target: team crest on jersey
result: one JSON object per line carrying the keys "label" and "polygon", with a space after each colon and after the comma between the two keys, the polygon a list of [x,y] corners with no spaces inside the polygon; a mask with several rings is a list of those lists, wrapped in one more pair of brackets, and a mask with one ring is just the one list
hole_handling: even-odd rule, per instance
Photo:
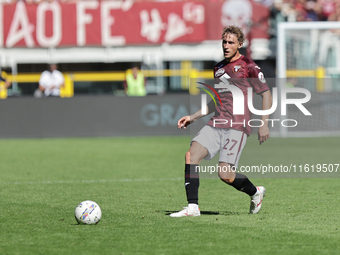
{"label": "team crest on jersey", "polygon": [[225,73],[225,69],[223,68],[221,68],[217,70],[215,74],[215,78],[216,77],[220,76]]}
{"label": "team crest on jersey", "polygon": [[233,72],[236,73],[240,70],[241,66],[242,65],[235,65],[233,69]]}

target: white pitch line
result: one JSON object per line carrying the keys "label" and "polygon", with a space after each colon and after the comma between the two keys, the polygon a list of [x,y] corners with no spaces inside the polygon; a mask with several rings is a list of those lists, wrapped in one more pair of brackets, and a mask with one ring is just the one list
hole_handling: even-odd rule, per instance
{"label": "white pitch line", "polygon": [[0,183],[0,184],[7,185],[16,185],[35,184],[67,184],[86,183],[100,183],[119,182],[147,182],[152,181],[150,182],[157,181],[174,181],[183,180],[183,178],[162,178],[158,179],[123,179],[103,180],[84,180],[56,181],[37,181],[17,182],[4,182]]}

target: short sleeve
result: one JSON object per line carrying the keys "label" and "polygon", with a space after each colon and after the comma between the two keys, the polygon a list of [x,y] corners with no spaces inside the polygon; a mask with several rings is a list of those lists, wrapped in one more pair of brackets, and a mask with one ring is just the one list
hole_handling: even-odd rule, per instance
{"label": "short sleeve", "polygon": [[269,90],[269,88],[267,84],[263,73],[261,70],[261,68],[254,63],[252,63],[248,65],[249,75],[250,81],[254,90],[257,94],[261,93],[267,90]]}

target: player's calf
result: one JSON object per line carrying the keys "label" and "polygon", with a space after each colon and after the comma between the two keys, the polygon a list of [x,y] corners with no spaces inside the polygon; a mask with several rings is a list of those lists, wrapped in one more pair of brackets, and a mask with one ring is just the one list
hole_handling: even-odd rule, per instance
{"label": "player's calf", "polygon": [[255,195],[257,191],[257,189],[253,184],[245,175],[237,173],[235,173],[235,178],[231,183],[227,183],[232,186],[236,189],[245,193],[251,196]]}

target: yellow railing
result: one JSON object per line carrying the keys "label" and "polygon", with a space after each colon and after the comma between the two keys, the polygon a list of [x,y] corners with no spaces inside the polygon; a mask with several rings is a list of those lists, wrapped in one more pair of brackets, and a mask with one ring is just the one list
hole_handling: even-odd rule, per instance
{"label": "yellow railing", "polygon": [[[87,73],[83,73],[64,73],[64,76],[69,74],[70,79],[75,82],[82,81],[124,81],[125,79],[126,72],[105,72]],[[187,76],[189,77],[194,76],[198,76],[202,78],[213,78],[213,71],[199,71],[192,69],[188,71],[184,70],[144,70],[141,72],[147,77],[168,76],[166,77],[175,76]],[[40,74],[19,74],[14,76],[9,74],[7,76],[10,81],[15,82],[39,82]]]}
{"label": "yellow railing", "polygon": [[[79,72],[77,73],[64,73],[65,83],[65,87],[61,89],[61,97],[73,97],[74,93],[74,82],[89,81],[125,81],[126,72],[106,72],[84,73]],[[180,76],[184,79],[195,79],[199,78],[208,79],[213,79],[213,74],[212,70],[206,70],[200,71],[190,68],[190,66],[182,66],[186,68],[178,70],[172,70],[168,69],[164,70],[142,70],[143,74],[147,77],[166,76],[164,77]],[[288,77],[308,77],[325,78],[325,70],[322,66],[314,70],[287,70],[286,75]],[[40,74],[29,74],[7,75],[7,79],[12,82],[25,83],[35,82],[38,83],[40,78]],[[7,91],[2,81],[0,84],[0,99],[7,98]],[[198,89],[194,86],[182,86],[183,89],[188,89],[191,94],[198,94]],[[317,91],[324,91],[323,79],[317,79]]]}
{"label": "yellow railing", "polygon": [[287,70],[286,75],[287,78],[292,77],[313,77],[317,78],[316,81],[316,90],[319,92],[324,92],[325,88],[324,83],[324,79],[326,75],[326,71],[324,67],[318,67],[317,69],[313,70]]}
{"label": "yellow railing", "polygon": [[[85,73],[80,73],[63,73],[65,80],[65,87],[61,89],[60,93],[61,97],[72,97],[74,94],[74,82],[90,81],[124,81],[126,76],[126,72],[107,72]],[[164,77],[178,76],[190,78],[199,78],[213,79],[213,72],[209,70],[210,71],[198,71],[195,69],[185,69],[183,70],[142,70],[143,74],[147,77],[166,76]],[[24,83],[38,83],[40,78],[40,74],[34,74],[24,74],[12,75],[8,74],[7,79],[12,82]],[[5,87],[0,87],[0,99],[7,98],[7,92]],[[199,91],[195,88],[189,88],[189,86],[185,89],[189,89],[191,93],[195,94]]]}

